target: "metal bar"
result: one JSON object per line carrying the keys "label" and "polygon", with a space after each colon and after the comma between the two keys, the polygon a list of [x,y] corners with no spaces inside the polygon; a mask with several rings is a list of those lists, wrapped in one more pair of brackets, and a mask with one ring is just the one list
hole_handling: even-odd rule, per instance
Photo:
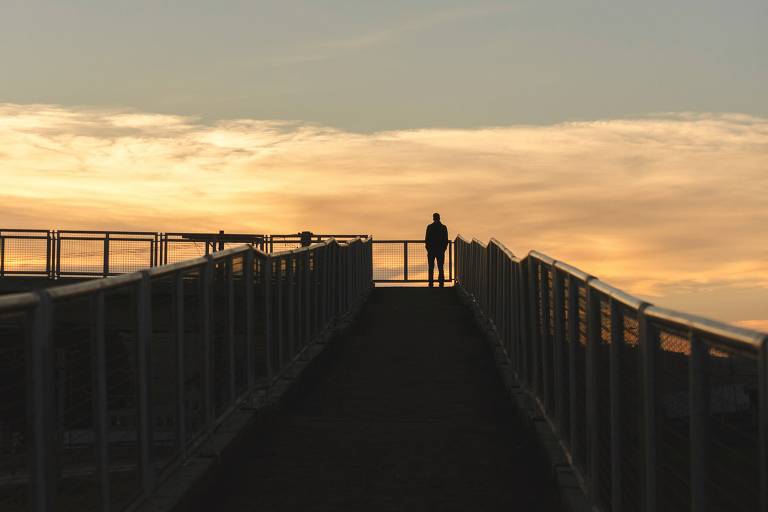
{"label": "metal bar", "polygon": [[235,309],[234,286],[234,265],[233,256],[228,256],[224,266],[226,274],[226,293],[227,291],[226,308],[227,313],[226,320],[227,369],[228,396],[229,404],[234,403],[237,395],[236,390],[235,351]]}
{"label": "metal bar", "polygon": [[587,454],[586,454],[589,497],[593,503],[599,503],[599,482],[600,478],[598,461],[599,453],[599,426],[597,397],[598,383],[598,347],[601,338],[600,327],[600,301],[597,292],[593,290],[591,286],[587,285],[587,336],[586,359],[586,413],[587,435]]}
{"label": "metal bar", "polygon": [[282,368],[284,357],[284,320],[283,302],[284,292],[284,278],[282,268],[282,260],[284,259],[279,257],[275,259],[276,265],[276,322],[275,339],[277,346],[275,347],[278,359],[278,367],[274,369],[279,372]]}
{"label": "metal bar", "polygon": [[109,250],[110,240],[109,238],[110,234],[106,232],[103,242],[103,277],[107,277],[109,274]]}
{"label": "metal bar", "polygon": [[[297,297],[300,291],[300,279],[298,275],[301,271],[300,265],[295,255],[292,254],[286,258],[286,296],[287,310],[286,312],[288,319],[286,327],[286,338],[287,352],[291,357],[295,352],[295,347],[300,344],[296,341],[301,339],[301,330],[302,326],[295,321],[296,309],[300,307],[300,301]],[[285,353],[282,354],[281,361],[281,366],[285,361]]]}
{"label": "metal bar", "polygon": [[61,276],[61,237],[60,233],[56,232],[56,268],[55,277],[58,278]]}
{"label": "metal bar", "polygon": [[564,388],[568,375],[567,371],[568,367],[565,363],[567,362],[567,353],[565,353],[564,312],[564,300],[563,285],[559,270],[553,266],[551,271],[553,276],[552,281],[553,286],[552,288],[554,307],[554,363],[555,410],[556,422],[561,437],[566,428],[564,411],[566,407],[564,400]]}
{"label": "metal bar", "polygon": [[100,511],[108,511],[110,507],[110,488],[107,443],[107,427],[108,423],[107,404],[107,390],[105,332],[105,315],[104,290],[98,290],[92,298],[93,329],[91,339],[91,373],[93,390],[94,440],[97,480],[99,484]]}
{"label": "metal bar", "polygon": [[574,428],[574,424],[582,417],[577,409],[576,395],[577,383],[577,346],[580,342],[578,325],[579,321],[579,291],[578,282],[573,277],[569,277],[568,282],[568,314],[567,327],[569,343],[568,347],[569,371],[569,401],[571,424],[571,430],[570,445],[573,457],[579,460],[583,455],[580,451],[579,444],[576,437],[580,430],[581,426]]}
{"label": "metal bar", "polygon": [[30,511],[38,512],[54,511],[58,476],[55,448],[55,411],[54,404],[55,388],[53,380],[54,372],[52,341],[51,336],[53,316],[52,305],[48,291],[38,292],[38,303],[28,321],[28,326],[31,333],[31,343],[27,343],[27,403],[31,404],[27,409],[27,418],[28,430],[31,434],[28,464],[30,477],[29,494]]}
{"label": "metal bar", "polygon": [[176,350],[176,395],[177,433],[180,455],[183,461],[186,457],[187,445],[186,440],[187,436],[186,411],[185,402],[186,392],[185,388],[186,376],[185,351],[185,334],[184,300],[185,291],[182,271],[180,271],[174,274],[174,292],[173,297],[175,346]]}
{"label": "metal bar", "polygon": [[645,313],[645,306],[638,311],[639,331],[639,346],[641,351],[642,365],[642,383],[643,413],[641,417],[641,431],[643,436],[644,464],[644,492],[643,496],[644,508],[645,512],[653,512],[657,511],[656,502],[656,436],[656,374],[657,340],[658,334],[649,321]]}
{"label": "metal bar", "polygon": [[206,260],[201,281],[202,290],[201,313],[203,333],[202,334],[202,358],[201,365],[203,369],[203,393],[204,417],[206,429],[209,434],[213,427],[214,420],[213,413],[213,384],[212,367],[213,355],[212,351],[213,337],[213,333],[212,316],[213,312],[212,297],[212,292],[214,273],[213,258],[209,255]]}
{"label": "metal bar", "polygon": [[622,462],[621,427],[622,400],[621,391],[621,372],[620,368],[623,345],[623,315],[616,300],[609,297],[610,317],[610,327],[611,343],[609,349],[609,358],[610,362],[609,371],[610,420],[611,470],[611,494],[612,512],[620,512],[622,505],[622,495],[621,466]]}
{"label": "metal bar", "polygon": [[404,240],[403,244],[404,254],[403,252],[404,264],[404,281],[408,281],[408,242]]}
{"label": "metal bar", "polygon": [[5,237],[0,234],[0,277],[5,277]]}
{"label": "metal bar", "polygon": [[310,264],[311,256],[309,251],[302,256],[304,270],[303,273],[303,311],[304,315],[297,320],[304,324],[304,337],[302,347],[308,345],[312,340],[312,305],[311,301],[312,285],[312,278]]}
{"label": "metal bar", "polygon": [[768,335],[762,338],[761,348],[759,354],[759,377],[760,388],[758,392],[759,402],[759,422],[758,429],[759,437],[760,477],[761,486],[760,493],[760,502],[762,510],[768,510]]}
{"label": "metal bar", "polygon": [[138,391],[140,470],[143,495],[147,496],[152,492],[154,479],[153,468],[151,461],[152,408],[150,402],[151,398],[150,389],[151,378],[150,347],[152,333],[151,318],[151,284],[149,275],[147,271],[142,271],[142,279],[137,285],[137,331]]}
{"label": "metal bar", "polygon": [[449,241],[448,252],[449,260],[449,264],[448,268],[449,272],[449,281],[453,281],[454,272],[453,269],[453,259],[454,243],[451,241]]}
{"label": "metal bar", "polygon": [[265,256],[261,262],[262,275],[263,297],[263,302],[264,324],[266,370],[268,381],[271,382],[275,373],[272,363],[272,355],[274,330],[272,297],[273,283],[273,259],[269,256]]}
{"label": "metal bar", "polygon": [[709,426],[710,412],[709,379],[708,356],[706,343],[693,331],[690,336],[690,345],[691,349],[689,370],[690,450],[690,464],[691,506],[693,511],[701,512],[708,510],[708,493],[710,470],[710,452],[711,446]]}
{"label": "metal bar", "polygon": [[249,251],[245,254],[244,263],[243,281],[244,291],[244,304],[245,338],[246,378],[246,385],[249,390],[254,386],[255,380],[255,370],[254,351],[255,337],[254,314],[254,274],[253,270],[254,264],[254,251]]}

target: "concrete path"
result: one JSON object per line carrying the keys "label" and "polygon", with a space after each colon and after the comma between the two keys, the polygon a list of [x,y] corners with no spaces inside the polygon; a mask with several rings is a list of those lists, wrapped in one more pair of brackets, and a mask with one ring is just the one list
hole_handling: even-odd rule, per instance
{"label": "concrete path", "polygon": [[199,510],[244,511],[536,511],[559,510],[556,491],[532,434],[521,425],[498,377],[487,345],[474,325],[469,311],[460,303],[453,289],[377,288],[352,331],[331,350],[297,395],[271,423],[250,435],[236,461],[227,465],[226,474],[211,486],[205,498],[199,501]]}

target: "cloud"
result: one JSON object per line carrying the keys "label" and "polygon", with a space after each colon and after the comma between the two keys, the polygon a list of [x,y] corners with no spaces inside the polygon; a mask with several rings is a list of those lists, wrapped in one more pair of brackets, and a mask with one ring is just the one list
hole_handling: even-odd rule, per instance
{"label": "cloud", "polygon": [[[382,238],[419,238],[433,211],[440,211],[451,232],[487,239],[494,235],[521,256],[533,247],[580,267],[624,289],[663,302],[663,298],[738,288],[768,288],[768,120],[740,114],[688,113],[538,126],[509,126],[467,130],[430,129],[359,134],[301,122],[240,119],[205,125],[192,118],[138,112],[77,109],[57,106],[0,104],[0,194],[4,227],[295,232],[308,227],[316,232],[370,233]],[[729,312],[729,320],[768,319],[768,305],[744,318]]]}

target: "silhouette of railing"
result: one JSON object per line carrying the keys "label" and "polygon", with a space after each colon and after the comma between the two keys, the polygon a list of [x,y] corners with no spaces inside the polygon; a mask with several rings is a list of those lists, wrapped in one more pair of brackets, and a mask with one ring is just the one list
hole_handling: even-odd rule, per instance
{"label": "silhouette of railing", "polygon": [[299,234],[278,235],[225,233],[221,231],[213,233],[167,233],[130,231],[44,230],[0,229],[0,276],[46,276],[51,278],[70,277],[104,277],[126,273],[203,256],[218,251],[246,244],[269,253],[295,248],[333,238],[339,241],[367,238],[367,235],[310,234],[304,241]]}
{"label": "silhouette of railing", "polygon": [[520,385],[530,394],[549,423],[577,474],[590,501],[603,510],[768,510],[768,338],[765,334],[657,307],[624,293],[577,269],[535,251],[520,260],[494,238],[488,244],[456,238],[456,284],[470,296],[504,349]]}
{"label": "silhouette of railing", "polygon": [[[0,231],[0,277],[37,276],[52,278],[89,278],[113,276],[200,257],[222,250],[246,244],[268,253],[301,247],[308,240],[302,240],[300,234],[243,234],[218,232],[214,233],[174,233],[110,231],[30,230],[4,229]],[[428,281],[427,260],[423,240],[374,240],[373,257],[374,281],[385,283],[423,283]],[[332,238],[340,241],[367,237],[367,235],[309,234],[309,241],[315,243]],[[453,245],[451,241],[446,254],[445,275],[447,281],[453,281]]]}
{"label": "silhouette of railing", "polygon": [[185,459],[234,409],[271,385],[312,342],[318,339],[362,303],[372,283],[371,240],[355,239],[343,244],[332,239],[303,248],[270,254],[248,246],[231,248],[199,258],[114,277],[0,297],[0,511],[21,510],[120,510],[151,493],[163,476],[179,468]]}

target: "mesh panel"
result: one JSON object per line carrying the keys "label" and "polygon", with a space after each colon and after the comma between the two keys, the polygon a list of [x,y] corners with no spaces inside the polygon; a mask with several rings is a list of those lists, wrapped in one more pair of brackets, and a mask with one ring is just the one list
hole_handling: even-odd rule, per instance
{"label": "mesh panel", "polygon": [[61,274],[91,274],[102,275],[104,268],[104,243],[103,239],[68,238],[60,237],[60,243],[59,252],[57,256],[59,260],[59,267]]}
{"label": "mesh panel", "polygon": [[234,302],[234,345],[235,377],[236,391],[238,395],[244,391],[247,385],[246,329],[246,317],[245,300],[246,286],[252,286],[252,283],[246,283],[244,277],[244,257],[233,258]]}
{"label": "mesh panel", "polygon": [[390,243],[374,243],[372,248],[373,252],[373,258],[374,280],[400,280],[404,279],[404,253],[402,244]]}
{"label": "mesh panel", "polygon": [[708,498],[712,510],[751,511],[759,509],[760,461],[758,390],[759,386],[757,360],[733,354],[711,347],[708,353],[710,408],[709,418],[711,457],[709,465],[710,473],[707,484]]}
{"label": "mesh panel", "polygon": [[165,263],[169,264],[191,259],[202,257],[208,253],[205,242],[185,240],[168,240],[165,244]]}
{"label": "mesh panel", "polygon": [[610,360],[611,334],[611,313],[609,300],[601,296],[599,300],[599,323],[600,335],[596,350],[597,363],[595,368],[597,384],[596,392],[597,408],[597,464],[599,492],[599,499],[608,511],[611,507],[611,411],[610,394]]}
{"label": "mesh panel", "polygon": [[204,316],[202,296],[202,268],[186,271],[182,274],[183,292],[184,326],[184,402],[186,425],[186,441],[189,446],[205,428],[205,396],[204,365],[208,363],[206,359],[203,344],[203,320]]}
{"label": "mesh panel", "polygon": [[56,364],[56,415],[59,478],[57,484],[58,510],[70,511],[95,510],[95,505],[99,500],[99,491],[96,470],[96,460],[94,446],[94,437],[92,353],[92,336],[93,320],[90,297],[58,301],[54,307],[54,341]]}
{"label": "mesh panel", "polygon": [[621,468],[622,510],[631,511],[640,511],[642,502],[642,450],[640,426],[642,402],[640,381],[641,373],[639,343],[639,324],[637,318],[637,313],[633,310],[626,308],[622,311],[623,334],[620,353],[619,380],[621,390],[620,409],[620,422]]}
{"label": "mesh panel", "polygon": [[563,324],[559,327],[563,335],[563,346],[560,348],[562,360],[561,369],[561,387],[562,405],[559,412],[562,419],[562,425],[563,431],[560,437],[570,446],[571,427],[570,406],[570,396],[571,392],[570,383],[570,345],[572,342],[568,327],[569,315],[569,283],[570,279],[567,275],[561,278],[563,294],[563,311],[562,320]]}
{"label": "mesh panel", "polygon": [[213,291],[212,295],[213,327],[211,353],[213,389],[213,405],[214,415],[218,416],[225,410],[231,398],[228,378],[229,362],[228,327],[229,323],[228,314],[229,303],[227,289],[227,277],[229,272],[228,265],[223,260],[214,263]]}
{"label": "mesh panel", "polygon": [[176,403],[177,389],[176,338],[174,290],[175,284],[172,275],[151,280],[152,310],[151,314],[152,328],[151,342],[149,346],[151,366],[151,379],[152,453],[153,462],[158,469],[164,469],[178,453],[179,445],[176,437],[177,429],[177,410]]}
{"label": "mesh panel", "polygon": [[136,295],[134,285],[105,291],[105,357],[106,365],[108,454],[110,491],[111,501],[115,509],[121,509],[136,497],[140,490],[138,431],[138,387],[136,317]]}
{"label": "mesh panel", "polygon": [[155,249],[155,244],[154,239],[136,239],[121,238],[117,239],[110,239],[109,244],[109,269],[110,273],[128,273],[144,269],[152,266],[153,262],[153,253]]}
{"label": "mesh panel", "polygon": [[48,264],[48,238],[46,234],[19,232],[21,233],[3,233],[0,242],[0,258],[3,272],[8,273],[37,274],[46,274]]}
{"label": "mesh panel", "polygon": [[28,441],[26,418],[27,411],[26,396],[27,389],[25,344],[27,340],[25,331],[26,313],[22,312],[0,313],[0,398],[0,474],[0,510],[12,512],[28,510],[27,450],[31,448]]}
{"label": "mesh panel", "polygon": [[689,400],[689,383],[688,378],[690,351],[690,342],[683,335],[662,328],[659,334],[659,340],[658,401],[659,407],[658,470],[659,504],[663,510],[688,510],[690,506],[690,446],[689,429],[690,423]]}
{"label": "mesh panel", "polygon": [[586,322],[586,288],[584,284],[577,281],[578,294],[577,341],[575,345],[575,387],[572,391],[574,395],[575,414],[572,419],[573,439],[573,452],[575,464],[583,470],[586,469],[586,371],[586,345],[587,341]]}

